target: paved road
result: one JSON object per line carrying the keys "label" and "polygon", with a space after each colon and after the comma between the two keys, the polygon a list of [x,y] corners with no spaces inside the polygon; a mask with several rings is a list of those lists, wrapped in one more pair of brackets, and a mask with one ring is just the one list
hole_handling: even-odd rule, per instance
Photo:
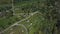
{"label": "paved road", "polygon": [[6,31],[10,28],[21,22],[26,20],[35,14],[39,12],[37,11],[33,13],[32,14],[24,19],[20,20],[21,21],[16,22],[4,30],[5,31],[0,32],[0,34]]}

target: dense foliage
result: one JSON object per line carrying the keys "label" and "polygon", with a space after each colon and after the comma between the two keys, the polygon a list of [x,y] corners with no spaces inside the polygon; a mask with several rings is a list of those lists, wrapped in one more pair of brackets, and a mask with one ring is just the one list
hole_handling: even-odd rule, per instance
{"label": "dense foliage", "polygon": [[[14,2],[15,5],[14,6],[15,8],[18,7],[19,10],[15,10],[16,11],[16,13],[18,12],[19,13],[19,12],[29,13],[29,12],[35,12],[35,11],[39,11],[39,15],[37,17],[35,16],[36,17],[35,20],[39,20],[35,23],[33,20],[33,19],[31,21],[34,25],[31,27],[35,29],[34,34],[41,34],[39,33],[41,30],[42,34],[52,34],[55,33],[55,29],[56,29],[56,27],[57,27],[58,30],[60,26],[60,22],[59,25],[59,26],[57,21],[60,21],[60,7],[59,6],[60,6],[59,2],[60,3],[59,0],[37,0],[37,1],[36,0],[16,0]],[[15,16],[10,17],[11,16],[10,14],[12,14],[10,13],[11,11],[9,9],[11,9],[12,7],[5,7],[6,9],[3,11],[4,12],[7,14],[5,15],[6,17],[10,17],[10,18],[7,19],[3,17],[3,18],[0,18],[0,23],[1,23],[0,26],[1,28],[6,28],[6,27],[9,27],[6,24],[10,25],[12,22],[15,22],[17,20],[18,20]],[[4,3],[10,3],[11,0],[9,0],[9,2],[6,1],[5,2],[4,1],[2,2],[2,1],[0,3],[2,2],[3,3],[4,2]],[[7,13],[4,11],[9,10],[10,11],[9,13]],[[36,1],[36,2],[33,3],[32,1]],[[30,4],[29,1],[31,1]],[[4,10],[2,9],[0,10],[2,12],[1,10]],[[12,20],[12,22],[10,22]],[[57,24],[58,26],[56,26]],[[21,5],[24,4],[24,5]],[[5,22],[7,22],[5,23]],[[4,26],[6,26],[4,27]],[[19,6],[19,7],[18,7]],[[13,19],[12,18],[13,18]],[[3,23],[4,23],[4,24]],[[3,24],[3,25],[2,24]],[[28,29],[29,29],[29,28]]]}

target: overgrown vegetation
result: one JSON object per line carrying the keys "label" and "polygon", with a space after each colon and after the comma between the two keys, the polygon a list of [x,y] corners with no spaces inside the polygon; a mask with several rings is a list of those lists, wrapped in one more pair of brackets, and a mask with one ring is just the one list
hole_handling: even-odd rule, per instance
{"label": "overgrown vegetation", "polygon": [[[16,0],[14,1],[14,6],[15,8],[14,8],[15,13],[19,14],[18,13],[31,13],[36,11],[39,11],[39,14],[37,14],[29,19],[31,21],[31,23],[33,23],[33,25],[31,27],[27,26],[28,23],[25,23],[25,21],[20,24],[24,24],[27,27],[27,29],[29,29],[29,34],[58,34],[59,33],[59,29],[60,29],[60,7],[59,6],[60,6],[59,2],[60,3],[59,0],[20,0],[18,1],[18,0]],[[5,12],[6,11],[6,9],[4,10],[2,9],[0,10],[0,12],[4,12],[3,14],[4,14],[3,16],[4,16],[3,18],[0,18],[0,22],[1,24],[0,24],[0,27],[3,29],[4,28],[4,29],[9,26],[12,22],[15,22],[16,20],[19,20],[19,18],[17,19],[17,17],[12,15],[12,16],[10,15],[11,14],[11,11],[8,13]],[[10,17],[10,18],[7,19],[7,18],[4,18],[6,16],[6,17]],[[58,33],[55,31],[56,30],[58,31]],[[38,21],[35,23],[36,20]],[[7,10],[9,10],[10,8],[8,9]],[[3,11],[1,11],[1,10],[3,10]],[[40,33],[41,31],[42,33]],[[10,2],[11,0],[9,1]],[[8,3],[7,1],[6,1]],[[8,23],[10,23],[8,24]],[[3,3],[3,2],[2,3]],[[6,13],[6,14],[5,14]],[[11,16],[11,17],[10,16]],[[7,24],[7,25],[6,25]],[[33,31],[32,30],[33,30]]]}

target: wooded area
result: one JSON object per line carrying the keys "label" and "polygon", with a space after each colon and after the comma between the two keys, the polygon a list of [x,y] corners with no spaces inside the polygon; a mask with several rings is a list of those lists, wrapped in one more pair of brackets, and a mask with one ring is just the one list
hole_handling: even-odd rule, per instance
{"label": "wooded area", "polygon": [[[34,28],[36,28],[36,31],[34,32],[34,34],[39,34],[40,30],[42,32],[42,34],[60,34],[60,0],[14,0],[14,2],[13,2],[15,5],[14,5],[15,8],[14,9],[17,7],[19,8],[19,10],[15,10],[17,14],[17,11],[19,12],[24,12],[24,13],[31,13],[31,12],[39,11],[41,13],[41,15],[44,18],[44,20],[41,19],[41,21],[37,23],[35,23]],[[6,27],[8,27],[8,26],[6,26],[5,22],[3,22],[3,20],[5,21],[4,19],[8,18],[7,20],[11,19],[9,17],[13,18],[12,22],[10,22],[11,20],[7,22],[7,25],[10,24],[11,25],[11,23],[16,21],[20,19],[16,17],[14,18],[14,16],[13,16],[13,11],[12,10],[10,10],[12,8],[12,6],[6,6],[2,8],[2,7],[0,8],[0,23],[1,23],[0,26],[1,28],[5,29]],[[0,0],[0,4],[10,4],[11,5],[12,2],[11,2],[11,0]],[[22,5],[22,4],[26,3],[26,5]],[[37,1],[33,3],[32,1]],[[7,9],[9,12],[6,12]],[[2,17],[5,17],[6,16],[6,18],[4,18],[4,19]],[[40,20],[40,16],[36,16],[39,17]],[[2,25],[4,23],[4,25]],[[17,5],[17,4],[19,4]],[[18,6],[19,5],[19,7]],[[1,14],[1,13],[3,13]],[[41,25],[41,24],[43,24]],[[26,1],[26,2],[25,2]],[[20,3],[21,2],[21,3]],[[30,3],[29,3],[30,2]],[[21,4],[21,5],[20,4]],[[3,19],[3,20],[2,19]],[[14,20],[15,19],[15,20]],[[9,22],[9,23],[8,22]]]}

